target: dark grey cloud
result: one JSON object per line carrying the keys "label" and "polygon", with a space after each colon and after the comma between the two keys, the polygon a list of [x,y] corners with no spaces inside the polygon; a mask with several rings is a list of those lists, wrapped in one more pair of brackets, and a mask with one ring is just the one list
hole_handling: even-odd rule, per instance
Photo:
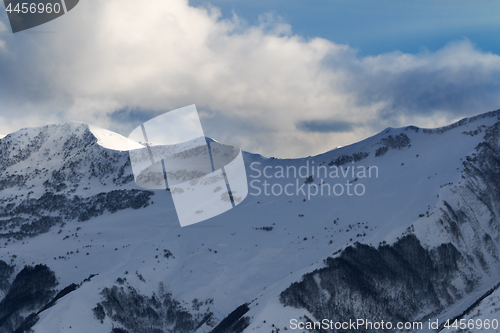
{"label": "dark grey cloud", "polygon": [[385,118],[394,116],[395,114],[430,115],[437,111],[442,111],[457,115],[457,116],[500,108],[500,70],[494,70],[488,73],[482,73],[473,68],[461,70],[460,77],[448,70],[441,70],[434,72],[427,72],[419,70],[414,70],[391,77],[380,77],[372,81],[373,85],[358,94],[364,103],[373,103],[379,101],[384,101],[388,104],[380,110],[380,115]]}
{"label": "dark grey cloud", "polygon": [[500,108],[500,62],[497,55],[482,52],[474,48],[473,44],[467,40],[462,41],[451,43],[442,49],[434,53],[425,52],[417,55],[406,55],[398,52],[372,57],[368,57],[352,62],[344,62],[344,69],[350,73],[344,87],[347,92],[353,93],[356,97],[358,105],[365,106],[382,103],[378,113],[380,119],[389,119],[400,115],[413,116],[431,116],[437,112],[448,113],[451,117],[466,116]]}
{"label": "dark grey cloud", "polygon": [[306,132],[336,133],[351,132],[354,128],[356,124],[349,122],[344,121],[326,120],[313,120],[309,121],[300,121],[296,126],[297,129]]}
{"label": "dark grey cloud", "polygon": [[147,121],[169,110],[162,111],[158,111],[140,108],[141,107],[128,107],[128,106],[109,113],[109,118],[111,122],[110,130],[114,131],[127,135],[138,126]]}

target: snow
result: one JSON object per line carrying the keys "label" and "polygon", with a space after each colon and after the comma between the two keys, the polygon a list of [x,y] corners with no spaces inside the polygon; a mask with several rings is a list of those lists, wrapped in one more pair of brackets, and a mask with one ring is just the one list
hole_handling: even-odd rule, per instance
{"label": "snow", "polygon": [[[111,287],[117,278],[126,276],[130,284],[144,294],[151,295],[162,281],[176,300],[188,306],[195,297],[199,300],[215,299],[211,310],[219,321],[244,302],[250,303],[252,324],[246,331],[270,331],[273,323],[281,329],[289,324],[289,319],[312,314],[280,305],[279,293],[307,273],[324,266],[322,260],[355,241],[376,245],[383,241],[392,242],[414,223],[428,246],[444,241],[432,238],[436,225],[418,216],[439,207],[439,197],[449,197],[450,186],[441,185],[460,182],[462,166],[461,159],[470,154],[482,139],[483,135],[467,136],[461,132],[474,130],[480,125],[492,125],[497,119],[486,116],[440,133],[428,133],[405,129],[390,129],[356,144],[336,149],[314,157],[299,159],[268,159],[256,154],[244,153],[249,181],[256,179],[250,165],[254,162],[260,163],[259,169],[275,170],[278,166],[299,168],[305,164],[326,165],[341,155],[368,152],[368,157],[341,167],[378,166],[379,176],[357,180],[353,184],[363,184],[367,192],[362,196],[312,196],[309,201],[303,194],[290,196],[252,195],[253,189],[242,203],[225,213],[195,225],[180,227],[170,194],[166,191],[156,191],[152,199],[154,203],[140,210],[128,209],[102,215],[85,222],[69,221],[62,228],[54,227],[47,233],[20,241],[11,241],[0,249],[0,259],[10,263],[13,253],[18,270],[26,264],[45,263],[56,272],[61,289],[71,283],[79,283],[92,274],[99,274],[80,288],[59,300],[54,307],[42,313],[34,329],[41,332],[66,332],[71,325],[71,332],[110,332],[111,322],[100,323],[93,318],[92,309],[100,299],[100,291],[105,287]],[[65,129],[58,128],[49,133],[51,140],[41,147],[40,153],[7,168],[5,172],[31,174],[36,166],[48,168],[48,174],[67,161],[57,153],[64,148],[57,139],[83,129],[86,125],[71,125]],[[88,126],[102,148],[82,151],[70,158],[86,160],[99,159],[105,149],[121,152],[121,161],[127,161],[130,141],[123,136],[95,126]],[[91,178],[82,181],[73,194],[86,196],[116,189],[140,189],[133,182],[119,187],[108,181]],[[400,149],[389,149],[383,156],[375,157],[381,138],[405,133],[411,141],[411,146]],[[41,129],[27,129],[9,135],[21,145],[27,145]],[[30,178],[26,185],[39,197],[43,192],[44,176]],[[290,183],[295,184],[296,178],[273,178],[267,182],[283,187]],[[27,188],[2,189],[2,196],[8,197],[27,193]],[[345,179],[328,178],[323,180],[331,186],[354,180],[349,176]],[[163,258],[163,248],[171,251],[175,258]],[[136,270],[147,279],[142,283],[135,275]],[[264,226],[273,227],[272,231],[258,230]],[[78,237],[63,238],[78,231]],[[51,150],[47,156],[43,155],[44,148]],[[306,178],[299,178],[299,185],[303,184]],[[61,255],[67,258],[54,260]]]}
{"label": "snow", "polygon": [[[498,288],[497,290],[480,302],[480,303],[461,319],[465,319],[465,322],[468,323],[472,320],[474,324],[479,325],[474,327],[474,329],[459,330],[452,328],[448,330],[450,333],[455,332],[468,332],[472,333],[485,332],[500,332],[500,320],[498,314],[500,310],[500,291]],[[485,328],[485,323],[489,323],[489,328]],[[480,324],[482,327],[478,328]]]}
{"label": "snow", "polygon": [[119,134],[99,127],[94,125],[88,125],[90,130],[97,139],[97,143],[103,147],[109,149],[121,151],[127,151],[133,149],[143,148],[143,146],[138,143],[131,140],[130,139]]}

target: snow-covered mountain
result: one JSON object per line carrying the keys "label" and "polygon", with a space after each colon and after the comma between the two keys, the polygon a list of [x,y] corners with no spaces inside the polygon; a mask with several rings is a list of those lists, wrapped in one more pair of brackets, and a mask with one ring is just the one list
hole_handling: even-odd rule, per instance
{"label": "snow-covered mountain", "polygon": [[[500,110],[463,120],[439,129],[391,128],[361,142],[312,157],[300,159],[277,159],[244,152],[250,194],[240,204],[226,213],[181,229],[169,191],[142,189],[135,184],[127,150],[129,140],[117,134],[83,124],[66,124],[24,129],[0,138],[0,332],[136,332],[279,332],[292,329],[290,320],[303,323],[323,320],[344,321],[366,318],[375,321],[417,321],[444,320],[461,316],[477,318],[482,315],[494,317],[500,269]],[[473,312],[479,305],[486,310]]]}

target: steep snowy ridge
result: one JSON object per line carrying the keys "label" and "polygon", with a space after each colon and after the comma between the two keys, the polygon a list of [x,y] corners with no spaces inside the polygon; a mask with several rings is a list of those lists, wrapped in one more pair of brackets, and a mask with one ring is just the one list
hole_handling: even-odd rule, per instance
{"label": "steep snowy ridge", "polygon": [[[439,193],[439,199],[434,209],[427,212],[409,228],[407,234],[392,246],[381,244],[377,249],[359,244],[340,253],[337,258],[328,258],[325,267],[304,276],[301,282],[294,284],[279,296],[283,304],[309,309],[316,318],[332,318],[341,321],[357,318],[369,318],[374,321],[386,320],[403,321],[417,320],[425,322],[429,319],[440,318],[442,323],[460,313],[487,290],[498,284],[498,277],[500,272],[498,244],[499,236],[498,186],[500,182],[499,146],[499,122],[492,126],[481,125],[475,130],[462,133],[471,136],[481,134],[485,138],[470,156],[464,158],[461,180],[454,184],[445,184]],[[426,129],[425,133],[442,133],[467,123],[462,121],[455,125],[432,131]],[[323,292],[333,296],[323,301],[319,295]]]}
{"label": "steep snowy ridge", "polygon": [[2,191],[0,216],[2,222],[0,235],[4,238],[19,240],[27,236],[31,237],[42,232],[47,232],[49,227],[59,224],[64,224],[69,219],[87,220],[108,210],[112,211],[133,205],[138,206],[144,205],[151,193],[135,191],[125,191],[132,188],[133,178],[130,174],[130,165],[125,154],[105,149],[98,145],[96,138],[90,131],[87,125],[67,124],[58,126],[46,126],[40,129],[26,129],[7,136],[0,141],[0,170],[1,174],[0,187]]}
{"label": "steep snowy ridge", "polygon": [[126,151],[132,147],[139,148],[143,147],[139,144],[121,135],[99,127],[89,125],[89,130],[97,140],[97,143],[101,146],[107,149]]}
{"label": "steep snowy ridge", "polygon": [[[75,221],[86,221],[96,216],[132,207],[136,209],[147,205],[150,197],[153,193],[135,189],[128,159],[125,155],[101,147],[87,125],[81,124],[66,124],[27,129],[8,135],[0,141],[0,188],[2,194],[0,198],[0,237],[6,250],[15,244],[22,244],[27,253],[31,253],[27,244],[38,235],[49,232],[60,235],[59,240],[71,237],[78,237],[78,233],[62,234],[66,224]],[[2,290],[5,296],[0,314],[3,320],[0,326],[6,332],[12,331],[22,320],[26,316],[38,306],[42,306],[56,294],[41,285],[28,286],[24,284],[30,279],[17,280],[25,264],[47,263],[48,253],[54,258],[65,258],[69,253],[80,252],[74,248],[70,251],[53,250],[54,240],[45,243],[45,260],[29,261],[30,255],[23,257],[4,251],[2,255],[4,261],[15,266],[16,275],[11,267],[4,267],[6,285]],[[16,283],[21,286],[17,289],[32,289],[33,295],[43,293],[47,295],[19,312],[11,313],[13,304],[7,300],[17,298],[14,287]],[[76,278],[70,276],[71,282],[81,282],[90,273],[82,273],[86,275]],[[71,283],[63,281],[62,289]],[[32,279],[39,280],[36,274]],[[8,281],[12,282],[10,289]]]}
{"label": "steep snowy ridge", "polygon": [[[389,320],[394,318],[415,319],[458,315],[494,284],[500,267],[498,253],[500,200],[497,163],[500,159],[498,125],[500,111],[469,118],[440,129],[429,130],[410,127],[386,130],[361,142],[313,157],[298,159],[274,159],[244,152],[250,194],[240,205],[224,214],[188,227],[180,228],[170,194],[166,191],[145,191],[134,184],[124,137],[83,124],[63,124],[23,130],[7,135],[0,143],[0,332],[10,332],[33,314],[25,324],[38,332],[111,332],[114,327],[130,332],[230,332],[276,332],[288,327],[290,319],[346,319],[362,315]],[[410,298],[404,312],[376,312],[358,296],[364,282],[348,283],[339,273],[356,271],[372,282],[385,276],[363,259],[376,258],[390,267],[400,267],[402,272],[412,272],[407,263],[432,271],[427,282],[424,270],[418,279],[406,280],[391,276],[394,288],[373,287],[372,301]],[[32,291],[26,298],[43,292],[45,296],[10,313],[12,297],[20,287]],[[18,276],[26,264],[32,267],[39,264],[39,268],[26,268],[24,274],[44,274],[49,282],[52,271],[59,284],[32,285]],[[37,314],[46,302],[72,283],[80,286],[56,301],[51,307]],[[323,189],[324,195],[308,193],[308,189]],[[288,186],[293,195],[278,192]],[[334,304],[344,304],[344,314]]]}
{"label": "steep snowy ridge", "polygon": [[[443,330],[453,333],[460,332],[474,333],[477,332],[497,332],[499,325],[498,313],[500,312],[500,308],[499,304],[500,298],[500,293],[499,284],[496,287],[486,293],[484,298],[481,298],[462,313],[456,318],[460,321],[455,322],[453,318],[449,323],[449,327],[443,327]],[[472,327],[467,326],[472,324]]]}

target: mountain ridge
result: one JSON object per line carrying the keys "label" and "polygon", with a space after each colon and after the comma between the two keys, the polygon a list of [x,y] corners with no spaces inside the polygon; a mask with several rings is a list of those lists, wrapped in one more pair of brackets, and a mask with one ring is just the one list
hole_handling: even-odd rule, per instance
{"label": "mountain ridge", "polygon": [[[27,131],[48,128],[59,125],[69,126],[73,125],[78,127],[80,125],[88,128],[99,144],[105,148],[113,150],[125,151],[129,149],[127,144],[132,141],[121,134],[100,127],[95,125],[80,122],[72,121],[67,123],[44,125],[45,126],[28,127],[22,128],[16,131],[6,134],[0,134],[0,139],[6,138],[19,132],[25,133]],[[432,128],[426,128],[413,125],[409,125],[401,127],[388,127],[376,134],[356,142],[354,142],[342,147],[332,149],[314,156],[316,156],[331,152],[337,149],[342,148],[349,147],[370,139],[389,133],[393,131],[410,130],[416,131],[421,130],[425,133],[442,133],[451,129],[465,125],[482,119],[494,117],[500,115],[500,109],[482,113],[475,116],[465,117],[458,120],[448,125]],[[112,143],[107,147],[108,142],[104,143],[107,136],[114,136],[116,140],[121,141],[119,147],[114,147]],[[208,141],[213,141],[217,142],[214,138],[206,137]],[[281,158],[284,159],[295,159],[308,158],[304,156],[305,157],[291,158]],[[248,153],[261,155],[257,153],[246,152]]]}
{"label": "mountain ridge", "polygon": [[[497,193],[489,184],[495,184],[497,147],[488,150],[498,138],[498,110],[458,121],[448,129],[430,132],[409,127],[382,132],[358,143],[312,157],[297,159],[277,159],[244,152],[248,181],[262,191],[258,196],[250,185],[248,197],[237,207],[222,215],[189,227],[179,228],[171,198],[166,191],[144,191],[133,183],[128,152],[103,148],[87,125],[55,125],[13,133],[0,141],[0,175],[2,179],[0,209],[0,234],[15,233],[34,228],[41,217],[57,219],[56,223],[45,223],[43,232],[22,234],[18,239],[12,234],[1,236],[0,258],[6,265],[5,287],[0,291],[3,298],[24,266],[46,265],[57,277],[60,290],[73,283],[78,284],[95,274],[74,291],[57,300],[53,306],[36,315],[35,331],[66,332],[71,325],[71,332],[89,331],[109,333],[115,326],[133,332],[174,331],[210,332],[240,305],[248,303],[249,310],[227,328],[238,323],[246,331],[256,330],[268,332],[285,327],[292,316],[316,318],[307,308],[284,306],[278,297],[281,293],[316,270],[328,267],[324,261],[351,250],[357,241],[365,246],[396,243],[404,235],[415,234],[423,248],[430,251],[444,243],[432,235],[441,235],[465,257],[464,272],[472,267],[479,272],[494,271],[496,260],[490,249],[497,248],[498,236],[495,230]],[[302,194],[273,196],[264,194],[266,180],[273,186],[344,186],[362,184],[366,189],[365,195],[319,195],[308,197]],[[455,237],[447,231],[459,216],[467,216],[466,223],[455,223],[465,236],[469,224],[480,239],[487,229],[492,241],[481,241],[475,249],[484,256],[486,267],[477,258],[470,263],[468,257],[480,258],[476,253],[463,250],[473,237]],[[323,177],[321,172],[281,178],[275,176],[281,167],[299,170],[306,166],[325,166],[329,172],[337,169],[340,178]],[[440,310],[457,314],[464,311],[452,304],[480,293],[478,288],[468,292],[456,283],[460,296]],[[356,179],[349,173],[344,178],[340,169],[377,167],[377,176]],[[33,311],[25,309],[10,317],[11,328],[19,324]],[[488,194],[482,199],[491,206],[493,214],[474,198],[481,190]],[[150,329],[137,327],[126,318],[152,323]],[[479,209],[466,211],[456,208],[460,201],[460,207],[472,204]],[[487,174],[489,180],[460,184],[465,179],[482,179]],[[158,320],[170,311],[175,314],[170,321]],[[265,170],[271,170],[272,178],[264,177]],[[4,326],[0,326],[0,332],[8,332]],[[466,275],[474,279],[482,275]],[[444,203],[448,203],[455,215]]]}

